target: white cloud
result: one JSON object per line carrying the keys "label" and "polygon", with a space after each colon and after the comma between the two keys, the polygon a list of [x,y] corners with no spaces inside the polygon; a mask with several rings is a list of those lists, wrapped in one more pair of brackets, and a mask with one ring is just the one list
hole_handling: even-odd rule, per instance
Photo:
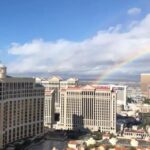
{"label": "white cloud", "polygon": [[134,7],[135,8],[131,8],[128,10],[128,14],[131,15],[136,15],[140,14],[142,10],[140,9],[142,8],[138,8]]}
{"label": "white cloud", "polygon": [[[121,25],[116,25],[116,27],[111,27],[104,31],[100,31],[94,36],[88,39],[78,42],[61,39],[56,41],[45,41],[41,39],[37,39],[32,41],[28,43],[21,44],[17,43],[11,45],[9,50],[8,48],[9,55],[15,56],[18,58],[8,65],[10,73],[41,72],[62,72],[76,74],[90,74],[88,75],[99,74],[105,71],[122,62],[128,60],[129,56],[136,55],[140,51],[142,52],[144,48],[150,48],[150,13],[142,20],[138,22],[133,26],[129,25],[130,30],[123,32]],[[127,73],[139,71],[141,68],[142,72],[144,67],[147,68],[148,62],[146,61],[140,66],[131,67],[126,66]]]}

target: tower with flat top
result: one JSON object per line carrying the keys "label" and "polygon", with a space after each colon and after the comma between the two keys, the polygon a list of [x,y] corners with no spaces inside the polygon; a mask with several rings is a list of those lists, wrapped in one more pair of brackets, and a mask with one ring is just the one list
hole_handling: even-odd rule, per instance
{"label": "tower with flat top", "polygon": [[7,69],[6,66],[1,63],[0,64],[0,79],[6,78],[7,73]]}

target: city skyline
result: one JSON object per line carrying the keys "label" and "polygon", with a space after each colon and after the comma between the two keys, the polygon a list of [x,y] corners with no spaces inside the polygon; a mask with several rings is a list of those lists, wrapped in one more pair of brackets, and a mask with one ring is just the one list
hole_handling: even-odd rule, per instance
{"label": "city skyline", "polygon": [[0,39],[0,52],[1,56],[0,60],[7,65],[10,74],[27,74],[38,75],[47,73],[52,74],[62,74],[72,76],[89,76],[95,78],[99,78],[99,80],[106,80],[110,78],[117,79],[126,79],[130,77],[130,80],[134,80],[143,72],[149,72],[150,45],[150,31],[149,27],[150,23],[150,14],[149,10],[150,8],[148,0],[132,2],[130,1],[122,2],[118,0],[114,2],[108,1],[97,1],[83,0],[82,2],[78,0],[75,2],[66,0],[62,2],[58,0],[53,2],[53,0],[42,2],[42,0],[35,1],[35,0],[23,2],[16,0],[12,2],[1,1],[0,10],[0,20],[2,28],[0,30],[1,34]]}

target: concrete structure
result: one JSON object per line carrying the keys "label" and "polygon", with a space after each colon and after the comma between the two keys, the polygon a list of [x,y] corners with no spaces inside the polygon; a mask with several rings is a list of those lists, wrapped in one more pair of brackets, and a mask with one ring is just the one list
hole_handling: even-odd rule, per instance
{"label": "concrete structure", "polygon": [[123,137],[130,139],[134,138],[137,139],[145,139],[149,138],[150,140],[150,135],[143,130],[133,130],[125,129],[123,133]]}
{"label": "concrete structure", "polygon": [[60,81],[62,81],[62,78],[55,76],[52,77],[48,79],[40,78],[36,78],[36,82],[41,84],[48,90],[49,89],[50,90],[54,90],[55,92],[55,108],[56,110],[54,111],[59,111],[59,102],[60,104],[59,95],[60,85]]}
{"label": "concrete structure", "polygon": [[135,112],[148,113],[150,113],[150,105],[148,104],[141,104],[143,103],[140,104],[136,103],[138,104],[134,103],[136,104],[130,104],[128,105],[130,110],[134,111]]}
{"label": "concrete structure", "polygon": [[79,149],[79,147],[82,143],[79,141],[69,141],[68,144],[68,148],[75,150]]}
{"label": "concrete structure", "polygon": [[143,98],[141,90],[141,88],[138,84],[137,86],[128,86],[127,89],[127,96],[128,98],[132,98],[134,101],[138,102],[142,100]]}
{"label": "concrete structure", "polygon": [[40,85],[35,84],[35,80],[32,78],[21,78],[11,77],[7,76],[6,68],[4,65],[0,65],[0,149],[4,148],[5,145],[12,142],[16,141],[16,140],[32,136],[35,136],[43,134],[44,104],[44,89],[45,88]]}
{"label": "concrete structure", "polygon": [[139,112],[144,113],[150,113],[150,105],[148,104],[142,104],[144,105],[140,104],[136,107],[138,107]]}
{"label": "concrete structure", "polygon": [[55,107],[54,109],[55,105],[54,102],[55,104],[55,94],[54,90],[50,90],[46,88],[45,91],[45,96],[44,111],[44,126],[49,128],[53,128],[54,120],[54,115]]}
{"label": "concrete structure", "polygon": [[127,104],[127,87],[123,85],[111,85],[111,88],[117,92],[117,105],[123,105],[125,107]]}
{"label": "concrete structure", "polygon": [[123,85],[117,85],[109,84],[107,85],[99,85],[99,87],[106,88],[108,87],[109,88],[112,90],[115,90],[117,93],[117,106],[124,106],[125,107],[127,103],[127,97],[126,99],[127,95],[127,87]]}
{"label": "concrete structure", "polygon": [[116,130],[116,92],[114,91],[109,87],[104,87],[96,85],[92,86],[88,85],[87,86],[77,87],[69,87],[61,90],[60,94],[61,98],[61,103],[60,101],[61,107],[60,120],[59,125],[60,129],[65,129],[63,130],[71,129],[69,130],[76,129],[81,129],[88,128],[89,130],[96,131],[98,130],[103,131],[107,131],[115,134]]}
{"label": "concrete structure", "polygon": [[47,79],[37,78],[36,77],[36,82],[41,84],[47,89],[56,91],[55,92],[55,111],[56,113],[60,113],[60,89],[63,88],[69,87],[73,87],[78,85],[78,79],[74,78],[70,78],[66,80],[64,80],[60,77],[56,76],[54,76]]}
{"label": "concrete structure", "polygon": [[148,97],[149,97],[149,93],[150,79],[150,73],[148,74],[143,74],[145,73],[141,74],[141,88],[143,96]]}

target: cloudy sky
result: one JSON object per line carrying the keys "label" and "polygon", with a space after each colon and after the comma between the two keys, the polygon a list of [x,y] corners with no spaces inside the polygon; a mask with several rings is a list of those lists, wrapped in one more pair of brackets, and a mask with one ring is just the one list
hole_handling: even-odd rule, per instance
{"label": "cloudy sky", "polygon": [[121,80],[127,79],[131,80],[139,77],[139,74],[143,72],[150,72],[150,0],[125,0],[127,1],[119,0],[62,0],[14,0],[13,1],[7,0],[0,0],[0,59],[4,64],[8,66],[8,72],[11,74],[27,74],[38,75],[51,74],[67,75],[83,77],[96,78],[100,76],[106,80],[109,78]]}

